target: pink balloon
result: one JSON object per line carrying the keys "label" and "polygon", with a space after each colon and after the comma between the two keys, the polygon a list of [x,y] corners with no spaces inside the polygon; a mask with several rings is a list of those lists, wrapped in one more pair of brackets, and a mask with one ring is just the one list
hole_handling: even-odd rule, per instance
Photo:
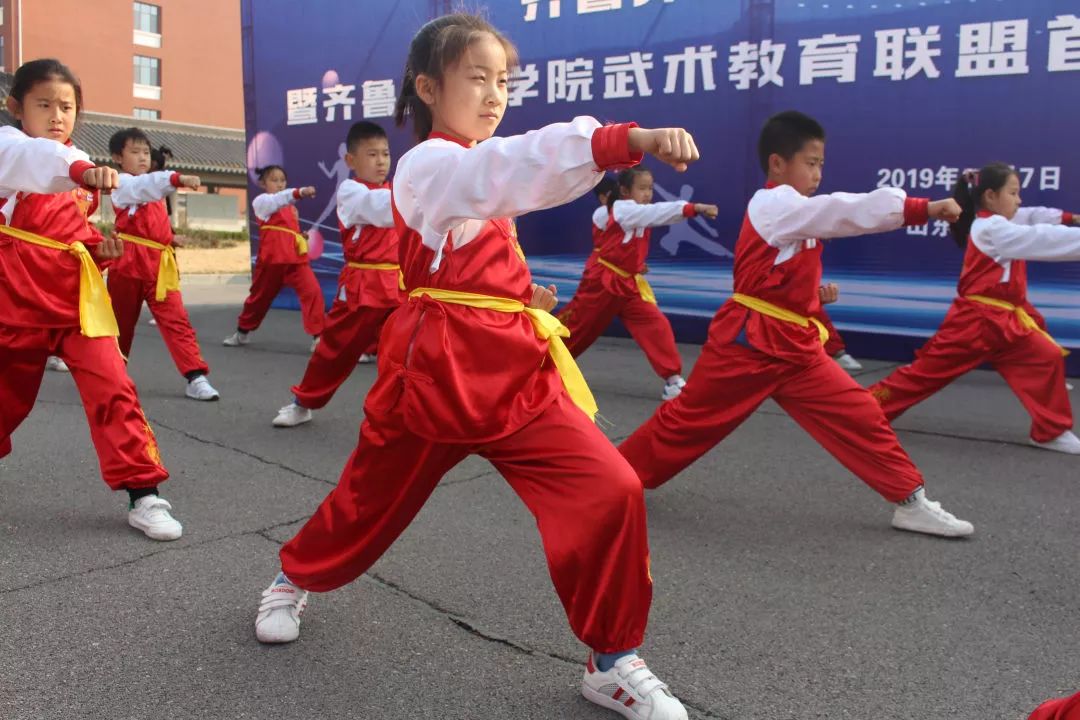
{"label": "pink balloon", "polygon": [[252,139],[247,149],[247,164],[251,181],[257,182],[256,168],[274,164],[281,166],[284,162],[284,155],[282,146],[272,133],[265,131],[259,131]]}
{"label": "pink balloon", "polygon": [[324,247],[324,239],[321,232],[318,228],[313,227],[308,230],[308,256],[309,260],[315,260],[321,257]]}
{"label": "pink balloon", "polygon": [[331,69],[325,72],[322,79],[322,85],[323,89],[334,86],[340,83],[339,75],[335,70]]}

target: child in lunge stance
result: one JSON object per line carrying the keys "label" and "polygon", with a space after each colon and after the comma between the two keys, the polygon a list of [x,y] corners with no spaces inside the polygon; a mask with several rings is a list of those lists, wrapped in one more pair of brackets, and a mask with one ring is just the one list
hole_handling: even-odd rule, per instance
{"label": "child in lunge stance", "polygon": [[605,169],[632,166],[647,151],[681,169],[698,157],[692,138],[682,129],[646,130],[625,124],[604,127],[588,116],[509,138],[492,137],[506,111],[508,71],[516,62],[513,46],[483,19],[458,13],[425,24],[411,43],[397,113],[399,124],[411,116],[418,145],[400,159],[393,183],[393,200],[408,302],[391,316],[380,338],[378,378],[367,396],[359,442],[337,485],[307,524],[281,550],[282,571],[262,596],[255,633],[262,642],[295,641],[309,591],[327,591],[353,581],[384,553],[420,509],[443,475],[471,453],[493,462],[536,517],[554,583],[575,634],[590,648],[582,684],[584,697],[633,719],[686,720],[686,710],[634,651],[642,641],[652,594],[641,483],[592,421],[596,405],[561,339],[567,330],[546,312],[526,307],[536,289],[513,232],[511,217],[568,202],[592,189]]}

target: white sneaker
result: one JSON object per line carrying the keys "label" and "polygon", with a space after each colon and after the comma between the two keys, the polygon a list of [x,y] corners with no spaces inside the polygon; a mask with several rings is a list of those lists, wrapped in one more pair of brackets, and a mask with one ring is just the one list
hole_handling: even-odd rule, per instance
{"label": "white sneaker", "polygon": [[58,372],[70,372],[69,368],[61,358],[56,356],[49,356],[46,363],[46,370]]}
{"label": "white sneaker", "polygon": [[223,345],[226,346],[233,347],[245,345],[249,343],[249,337],[250,333],[245,333],[237,331],[223,340]]}
{"label": "white sneaker", "polygon": [[855,371],[862,370],[863,366],[858,361],[845,351],[842,351],[833,358],[840,366],[842,368],[849,371]]}
{"label": "white sneaker", "polygon": [[152,316],[148,319],[148,324],[152,326],[156,326],[158,324],[157,323],[156,319]]}
{"label": "white sneaker", "polygon": [[294,641],[299,637],[300,617],[306,607],[309,593],[286,581],[279,582],[277,579],[263,592],[255,625],[256,636],[259,641],[265,643],[285,643]]}
{"label": "white sneaker", "polygon": [[313,354],[315,351],[319,343],[319,337],[315,336],[312,341],[309,352]]}
{"label": "white sneaker", "polygon": [[149,538],[161,541],[169,541],[179,539],[182,534],[182,525],[170,515],[172,507],[166,500],[157,495],[147,495],[136,500],[133,507],[128,511],[128,521],[131,526],[142,531]]}
{"label": "white sneaker", "polygon": [[281,408],[272,422],[274,427],[294,427],[312,420],[312,411],[293,402]]}
{"label": "white sneaker", "polygon": [[1069,382],[1066,382],[1066,388],[1068,391],[1072,391],[1075,389],[1073,385]]}
{"label": "white sneaker", "polygon": [[921,488],[916,494],[914,501],[905,505],[898,505],[895,510],[891,525],[896,529],[945,537],[961,537],[971,535],[975,529],[971,523],[957,518],[942,508],[939,502],[929,501]]}
{"label": "white sneaker", "polygon": [[671,400],[680,395],[687,382],[680,375],[673,375],[667,379],[662,395],[662,400],[665,401]]}
{"label": "white sneaker", "polygon": [[205,376],[201,375],[187,383],[185,394],[189,398],[201,401],[214,401],[219,400],[220,396],[218,392],[212,387]]}
{"label": "white sneaker", "polygon": [[1080,439],[1071,431],[1066,431],[1061,435],[1054,439],[1047,442],[1038,442],[1030,440],[1031,444],[1042,449],[1068,454],[1080,455]]}
{"label": "white sneaker", "polygon": [[372,364],[377,362],[377,358],[375,354],[370,354],[364,353],[360,355],[358,360],[358,364]]}
{"label": "white sneaker", "polygon": [[595,666],[591,652],[581,686],[583,696],[591,702],[614,711],[632,720],[687,720],[688,716],[683,704],[672,694],[667,685],[659,680],[648,668],[644,660],[633,654],[620,658],[612,669],[601,673]]}

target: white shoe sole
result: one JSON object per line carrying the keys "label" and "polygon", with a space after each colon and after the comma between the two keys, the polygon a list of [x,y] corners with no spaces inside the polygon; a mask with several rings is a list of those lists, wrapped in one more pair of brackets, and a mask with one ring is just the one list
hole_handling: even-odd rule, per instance
{"label": "white shoe sole", "polygon": [[581,686],[581,691],[584,698],[593,703],[610,710],[617,712],[630,720],[638,720],[639,716],[622,702],[615,700],[611,697],[596,690],[583,683]]}
{"label": "white shoe sole", "polygon": [[955,538],[966,537],[972,535],[974,531],[973,526],[970,530],[966,528],[944,528],[940,526],[936,526],[932,527],[912,524],[910,525],[899,523],[894,520],[891,527],[898,530],[915,533],[947,538]]}
{"label": "white shoe sole", "polygon": [[293,422],[283,421],[279,421],[276,417],[272,423],[273,427],[280,428],[292,428],[309,422],[313,419],[313,415],[309,415],[306,417]]}
{"label": "white shoe sole", "polygon": [[1048,443],[1039,443],[1033,440],[1029,439],[1029,444],[1035,448],[1061,454],[1076,455],[1080,455],[1080,448],[1065,448],[1052,446]]}
{"label": "white shoe sole", "polygon": [[256,637],[259,642],[266,644],[281,644],[293,642],[297,640],[299,636],[299,625],[291,628],[283,628],[284,632],[273,633],[267,629],[264,630],[266,623],[256,625]]}
{"label": "white shoe sole", "polygon": [[137,519],[129,515],[128,522],[130,526],[142,532],[151,539],[158,541],[172,541],[182,538],[182,526],[177,530],[163,531],[160,529],[156,529],[137,521]]}
{"label": "white shoe sole", "polygon": [[216,393],[210,396],[202,397],[189,393],[185,392],[185,396],[189,399],[197,401],[206,402],[218,401],[220,399],[220,395]]}

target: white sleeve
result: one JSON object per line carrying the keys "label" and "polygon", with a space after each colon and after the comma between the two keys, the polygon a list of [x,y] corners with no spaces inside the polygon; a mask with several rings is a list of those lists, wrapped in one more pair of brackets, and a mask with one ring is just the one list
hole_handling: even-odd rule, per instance
{"label": "white sleeve", "polygon": [[71,166],[78,161],[89,162],[89,157],[85,152],[46,138],[31,138],[15,127],[0,127],[0,188],[16,191],[49,194],[73,190],[79,185],[69,177]]}
{"label": "white sleeve", "polygon": [[646,204],[641,204],[631,200],[620,200],[615,202],[612,211],[614,219],[624,230],[629,231],[643,228],[673,224],[686,219],[684,208],[689,204],[684,201],[661,202]]}
{"label": "white sleeve", "polygon": [[[515,216],[564,204],[588,192],[604,177],[593,158],[592,135],[601,125],[592,117],[579,117],[571,122],[555,124],[521,135],[504,138],[493,137],[469,149],[455,143],[440,139],[426,141],[407,153],[399,162],[393,184],[394,202],[408,226],[419,232],[424,245],[439,253],[450,231],[465,221]],[[435,267],[442,258],[438,254]]]}
{"label": "white sleeve", "polygon": [[1080,228],[1060,225],[1041,224],[1029,225],[1019,225],[1000,216],[993,216],[988,218],[978,218],[971,228],[971,239],[979,249],[998,262],[1005,260],[1063,261],[1080,261]]}
{"label": "white sleeve", "polygon": [[264,222],[269,219],[272,215],[284,207],[295,202],[294,192],[295,188],[288,188],[276,193],[265,193],[261,194],[254,199],[252,203],[252,208],[257,218]]}
{"label": "white sleeve", "polygon": [[768,244],[774,247],[780,247],[812,238],[836,238],[889,231],[903,226],[906,192],[897,188],[881,188],[866,194],[834,193],[806,198],[790,186],[784,185],[776,188],[758,191],[749,203],[748,214],[752,225]]}
{"label": "white sleeve", "polygon": [[1063,214],[1062,210],[1058,209],[1035,206],[1029,207],[1021,207],[1017,211],[1011,222],[1022,225],[1049,224],[1054,225],[1058,225],[1062,224],[1062,218]]}
{"label": "white sleeve", "polygon": [[166,170],[135,176],[125,173],[120,173],[118,188],[112,191],[111,201],[114,207],[128,208],[163,199],[167,195],[176,190],[171,181],[175,172]]}
{"label": "white sleeve", "polygon": [[340,184],[337,190],[337,211],[338,217],[344,227],[348,228],[358,225],[369,225],[385,228],[394,227],[394,221],[391,206],[391,191],[387,189],[371,189],[358,181],[347,179]]}
{"label": "white sleeve", "polygon": [[605,205],[597,208],[592,215],[592,222],[595,227],[602,230],[606,228],[608,222],[609,214],[607,206]]}

